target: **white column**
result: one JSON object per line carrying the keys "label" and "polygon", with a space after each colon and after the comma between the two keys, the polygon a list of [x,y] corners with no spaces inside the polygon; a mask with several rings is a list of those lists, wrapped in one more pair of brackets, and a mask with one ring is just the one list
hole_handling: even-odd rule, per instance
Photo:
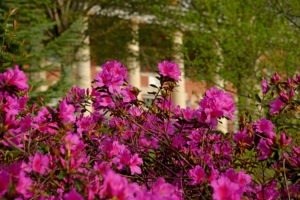
{"label": "white column", "polygon": [[[82,20],[84,20],[84,26],[82,32],[83,43],[77,53],[77,61],[78,59],[77,68],[77,86],[82,89],[86,89],[91,88],[91,64],[90,49],[90,45],[89,36],[84,34],[86,34],[88,30],[88,17],[86,17]],[[93,111],[92,106],[87,106],[85,107],[88,111],[85,112],[84,115],[87,116]]]}
{"label": "white column", "polygon": [[[216,87],[220,89],[224,90],[225,85],[224,80],[220,77],[219,72],[221,67],[223,67],[224,60],[224,56],[223,58],[221,47],[220,47],[218,42],[216,41],[215,40],[216,52],[219,57],[220,61],[217,66],[217,73],[215,79],[217,85]],[[217,126],[217,130],[222,131],[220,132],[227,133],[228,131],[228,120],[226,118],[222,118],[218,121],[220,121]]]}
{"label": "white column", "polygon": [[181,51],[181,47],[183,43],[182,39],[183,37],[183,36],[182,32],[178,31],[177,30],[174,34],[174,38],[175,52],[176,52],[174,56],[175,60],[175,61],[178,65],[180,70],[181,70],[181,74],[180,79],[182,80],[178,82],[178,86],[176,87],[175,88],[173,94],[173,101],[175,105],[179,105],[182,108],[186,108],[186,94],[185,85],[184,66],[184,62],[183,55]]}
{"label": "white column", "polygon": [[127,61],[127,67],[129,75],[129,80],[130,78],[129,84],[139,89],[140,89],[141,85],[140,63],[139,60],[138,55],[139,57],[139,43],[138,39],[139,23],[137,20],[131,20],[131,26],[133,34],[133,39],[128,45],[128,49],[132,54],[133,55],[129,57]]}
{"label": "white column", "polygon": [[84,35],[87,32],[88,28],[88,18],[87,16],[84,20],[83,39],[84,37],[83,45],[79,50],[77,54],[77,60],[79,60],[77,64],[77,83],[78,87],[82,89],[86,89],[91,87],[91,63],[90,52],[90,48],[89,43],[90,45],[89,37]]}

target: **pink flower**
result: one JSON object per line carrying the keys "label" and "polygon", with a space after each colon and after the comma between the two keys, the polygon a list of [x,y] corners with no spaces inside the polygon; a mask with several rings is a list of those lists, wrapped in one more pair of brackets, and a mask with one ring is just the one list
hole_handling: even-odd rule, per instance
{"label": "pink flower", "polygon": [[279,76],[277,72],[274,72],[276,73],[272,76],[274,77],[271,77],[271,82],[274,83],[281,81],[281,77]]}
{"label": "pink flower", "polygon": [[2,74],[0,74],[0,88],[2,88],[6,86],[15,86],[18,91],[24,91],[28,90],[29,87],[27,83],[27,78],[24,72],[19,70],[19,68],[16,64],[14,72],[12,69],[8,69],[7,71]]}
{"label": "pink flower", "polygon": [[284,102],[288,102],[289,100],[289,98],[285,90],[283,90],[280,94],[279,92],[280,99]]}
{"label": "pink flower", "polygon": [[271,114],[277,114],[275,113],[279,114],[280,113],[280,109],[281,109],[283,105],[284,105],[286,104],[282,101],[281,101],[279,97],[274,101],[271,101],[270,104],[271,108],[270,111]]}
{"label": "pink flower", "polygon": [[286,88],[290,88],[293,87],[293,83],[290,78],[287,78]]}
{"label": "pink flower", "polygon": [[266,79],[262,78],[262,84],[263,92],[262,90],[263,94],[266,94],[269,89],[268,83]]}
{"label": "pink flower", "polygon": [[127,87],[127,88],[121,91],[122,95],[124,96],[124,100],[123,100],[126,104],[126,102],[130,102],[136,99],[136,97],[130,90],[131,87]]}
{"label": "pink flower", "polygon": [[223,176],[218,179],[219,180],[213,180],[211,183],[212,188],[213,186],[213,199],[216,200],[239,200],[241,199],[242,191],[241,191],[239,186],[237,183],[231,182],[229,178]]}
{"label": "pink flower", "polygon": [[70,192],[64,195],[64,199],[67,200],[84,200],[84,199],[81,195],[77,193],[75,188],[73,188]]}
{"label": "pink flower", "polygon": [[194,111],[191,109],[190,108],[190,107],[185,108],[187,109],[182,109],[183,118],[186,120],[190,120],[193,119],[194,115]]}
{"label": "pink flower", "polygon": [[69,133],[65,138],[64,140],[66,148],[69,150],[76,150],[77,147],[80,143],[81,142],[79,136],[75,134]]}
{"label": "pink flower", "polygon": [[279,193],[278,191],[274,189],[277,185],[277,183],[273,181],[274,182],[271,182],[267,187],[265,186],[262,190],[262,186],[260,184],[259,187],[257,189],[256,195],[257,193],[257,198],[260,200],[274,200],[278,198],[280,194]]}
{"label": "pink flower", "polygon": [[289,99],[293,99],[292,98],[294,95],[295,91],[292,87],[289,93]]}
{"label": "pink flower", "polygon": [[120,86],[122,86],[124,82],[124,80],[128,80],[127,73],[127,71],[125,67],[122,67],[122,64],[116,61],[111,61],[113,62],[107,62],[103,65],[102,66],[102,71],[98,74],[96,74],[95,78],[96,82],[96,86],[101,87],[107,87],[111,93],[118,92],[118,94],[121,90],[120,91]]}
{"label": "pink flower", "polygon": [[260,159],[263,160],[267,158],[272,154],[272,150],[271,149],[265,140],[261,138],[260,140],[257,148],[261,151],[261,155],[257,157]]}
{"label": "pink flower", "polygon": [[241,171],[239,171],[237,180],[240,186],[241,187],[245,187],[249,184],[251,183],[252,177],[249,175],[247,173],[246,175],[242,169]]}
{"label": "pink flower", "polygon": [[20,114],[18,113],[22,111],[22,109],[20,107],[20,103],[18,98],[16,97],[7,96],[6,99],[6,103],[1,105],[2,106],[3,106],[5,112],[6,110],[7,114],[7,115],[11,115],[14,116]]}
{"label": "pink flower", "polygon": [[254,124],[256,126],[256,130],[257,132],[266,134],[269,138],[273,139],[276,135],[273,131],[274,127],[275,127],[272,123],[272,122],[264,118],[260,119]]}
{"label": "pink flower", "polygon": [[249,137],[248,132],[247,134],[247,129],[242,130],[244,131],[239,131],[233,136],[233,140],[238,144],[243,144],[245,143],[249,145],[249,146],[252,145],[254,138]]}
{"label": "pink flower", "polygon": [[120,152],[119,155],[112,160],[113,163],[118,164],[118,167],[116,167],[120,170],[124,168],[123,167],[129,163],[130,159],[130,151],[126,150],[124,150]]}
{"label": "pink flower", "polygon": [[[158,197],[163,196],[161,197],[170,197],[165,199],[169,199],[177,199],[176,192],[176,188],[172,185],[168,183],[166,183],[164,179],[160,177],[156,181],[153,185],[151,190],[153,194],[154,195]],[[153,199],[155,198],[150,198]],[[166,198],[162,198],[164,199]]]}
{"label": "pink flower", "polygon": [[97,109],[101,107],[114,107],[114,103],[111,97],[107,96],[100,96],[102,95],[100,92],[100,95],[96,96],[96,102],[92,105]]}
{"label": "pink flower", "polygon": [[174,63],[173,61],[169,62],[167,61],[163,61],[163,62],[158,64],[159,72],[161,75],[169,77],[175,79],[173,80],[181,81],[181,79],[179,78],[181,74],[181,71],[179,69],[178,64]]}
{"label": "pink flower", "polygon": [[46,170],[48,170],[49,160],[48,156],[47,155],[43,155],[39,152],[38,152],[33,156],[35,157],[29,157],[31,163],[32,169],[35,172],[42,174],[46,174]]}
{"label": "pink flower", "polygon": [[215,129],[218,123],[218,122],[217,118],[221,118],[222,117],[227,116],[232,119],[236,118],[233,114],[235,110],[235,107],[233,99],[231,95],[221,90],[217,90],[216,88],[212,87],[211,89],[206,91],[206,96],[199,103],[199,108],[195,114],[200,122],[209,124],[212,129]]}
{"label": "pink flower", "polygon": [[68,105],[66,101],[66,99],[64,99],[61,103],[59,107],[59,116],[58,116],[61,120],[62,118],[63,123],[67,123],[75,121],[75,117],[73,115],[75,111],[75,109],[73,105]]}
{"label": "pink flower", "polygon": [[110,171],[105,175],[103,184],[101,187],[100,191],[100,195],[102,198],[105,194],[108,198],[112,198],[116,197],[116,199],[120,200],[124,200],[129,195],[127,194],[131,191],[128,190],[128,183],[126,179],[126,178],[120,176],[112,171]]}
{"label": "pink flower", "polygon": [[213,168],[215,167],[211,166],[210,165],[211,171],[211,173],[209,177],[208,178],[209,183],[210,182],[216,179],[219,175],[219,171]]}
{"label": "pink flower", "polygon": [[4,196],[8,189],[8,186],[10,181],[10,177],[6,170],[4,170],[0,172],[0,197]]}
{"label": "pink flower", "polygon": [[298,84],[300,83],[300,74],[298,74],[297,73],[296,78],[294,81],[297,85]]}
{"label": "pink flower", "polygon": [[141,170],[140,167],[137,166],[143,164],[143,160],[140,158],[139,158],[138,154],[134,154],[134,156],[130,159],[129,164],[129,165],[131,172],[132,176],[134,173],[141,174]]}
{"label": "pink flower", "polygon": [[190,182],[190,184],[195,185],[200,183],[203,182],[203,181],[205,177],[205,173],[202,167],[198,165],[193,169],[192,168],[189,172],[189,176],[194,180]]}
{"label": "pink flower", "polygon": [[18,183],[16,189],[18,192],[19,193],[25,196],[28,196],[30,192],[29,190],[32,185],[33,185],[32,180],[28,177],[26,175],[22,170],[19,175],[19,178]]}
{"label": "pink flower", "polygon": [[280,143],[281,147],[283,147],[287,146],[291,143],[292,139],[292,138],[287,139],[285,133],[283,133],[282,135],[281,133],[280,139]]}
{"label": "pink flower", "polygon": [[181,134],[177,134],[179,135],[175,135],[173,139],[172,144],[175,148],[180,149],[186,144],[186,140],[183,138]]}

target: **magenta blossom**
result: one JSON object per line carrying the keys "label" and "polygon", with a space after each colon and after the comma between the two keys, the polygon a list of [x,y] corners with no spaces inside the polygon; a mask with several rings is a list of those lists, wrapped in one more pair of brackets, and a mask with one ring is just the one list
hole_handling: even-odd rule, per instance
{"label": "magenta blossom", "polygon": [[124,82],[124,80],[128,80],[127,74],[127,70],[126,68],[122,66],[122,64],[116,61],[111,61],[113,62],[107,62],[103,65],[102,66],[102,71],[98,74],[95,75],[96,85],[96,86],[101,87],[107,87],[111,93],[118,92],[118,94],[121,90],[120,91],[120,86],[122,86]]}
{"label": "magenta blossom", "polygon": [[33,171],[41,174],[46,174],[46,171],[49,170],[48,167],[49,163],[49,159],[47,155],[43,155],[39,152],[38,152],[33,156],[35,157],[30,156],[29,159],[31,164],[29,165],[31,166]]}
{"label": "magenta blossom", "polygon": [[241,200],[242,191],[237,183],[231,182],[230,179],[224,176],[221,176],[218,180],[214,180],[211,182],[211,186],[212,186],[214,190],[213,193],[213,199],[216,200]]}
{"label": "magenta blossom", "polygon": [[139,158],[138,154],[134,154],[134,156],[130,159],[129,164],[129,165],[131,172],[132,176],[134,173],[141,174],[141,170],[139,166],[137,166],[143,164],[143,160],[140,158]]}
{"label": "magenta blossom", "polygon": [[289,94],[289,99],[292,99],[293,95],[294,97],[295,90],[292,88],[291,87]]}
{"label": "magenta blossom", "polygon": [[280,99],[284,102],[288,102],[289,100],[289,98],[285,90],[283,90],[280,94],[279,92]]}
{"label": "magenta blossom", "polygon": [[257,157],[260,159],[263,160],[269,157],[272,153],[272,151],[266,140],[265,140],[261,138],[260,140],[257,148],[261,151],[261,155]]}
{"label": "magenta blossom", "polygon": [[279,97],[275,100],[270,102],[271,110],[270,108],[270,113],[273,114],[278,114],[280,113],[280,109],[286,104],[282,101],[281,100]]}
{"label": "magenta blossom", "polygon": [[280,194],[279,193],[275,188],[277,185],[277,183],[273,181],[273,182],[270,183],[267,187],[263,187],[260,185],[257,189],[257,198],[260,200],[274,200],[278,198]]}
{"label": "magenta blossom", "polygon": [[136,96],[129,90],[132,88],[128,86],[128,87],[121,91],[121,92],[124,97],[124,102],[130,102],[136,99]]}
{"label": "magenta blossom", "polygon": [[281,77],[279,76],[277,72],[275,72],[275,73],[271,78],[271,82],[274,83],[281,81]]}
{"label": "magenta blossom", "polygon": [[193,119],[194,115],[194,110],[190,109],[190,107],[185,108],[187,109],[182,109],[183,118],[186,120],[190,120]]}
{"label": "magenta blossom", "polygon": [[218,90],[216,88],[212,87],[211,89],[206,91],[206,95],[199,103],[199,108],[195,113],[195,114],[198,118],[199,121],[203,123],[203,122],[207,123],[212,127],[210,128],[215,129],[218,123],[218,122],[217,118],[221,118],[222,117],[227,116],[232,119],[236,118],[233,114],[235,110],[234,102],[232,97],[229,93],[224,93],[224,91]]}
{"label": "magenta blossom", "polygon": [[241,188],[242,186],[243,188],[247,186],[247,185],[251,183],[252,177],[250,175],[246,174],[245,174],[243,170],[240,170],[238,174],[238,178],[237,179],[239,180],[237,180]]}
{"label": "magenta blossom", "polygon": [[268,83],[266,79],[262,78],[262,85],[263,91],[262,89],[263,94],[266,94],[269,89]]}
{"label": "magenta blossom", "polygon": [[27,78],[24,72],[19,70],[19,67],[16,65],[14,70],[10,69],[9,69],[5,72],[2,74],[0,74],[0,89],[5,87],[6,86],[14,86],[16,87],[18,91],[24,91],[28,90],[29,87],[27,83]]}
{"label": "magenta blossom", "polygon": [[[162,200],[165,199],[175,199],[173,200],[180,199],[177,195],[178,195],[178,192],[177,192],[175,187],[172,185],[168,183],[166,183],[164,179],[160,177],[156,181],[153,185],[152,188],[152,194],[156,196],[157,197]],[[159,198],[160,197],[170,197],[168,198]],[[151,198],[149,199],[153,199],[155,198]]]}
{"label": "magenta blossom", "polygon": [[252,138],[248,135],[247,130],[247,129],[242,130],[244,131],[239,131],[233,136],[233,140],[238,144],[248,144],[250,148],[251,144],[252,145],[254,138]]}
{"label": "magenta blossom", "polygon": [[267,138],[271,138],[271,139],[275,137],[276,135],[273,131],[274,127],[275,127],[272,123],[272,122],[264,118],[260,119],[254,124],[256,126],[256,130],[257,132],[266,134],[269,137]]}
{"label": "magenta blossom", "polygon": [[78,145],[81,143],[79,136],[75,134],[70,133],[69,132],[67,136],[66,136],[64,140],[66,148],[68,149],[66,150],[76,150]]}
{"label": "magenta blossom", "polygon": [[128,184],[127,179],[112,171],[110,171],[105,175],[103,184],[101,187],[100,192],[100,196],[103,197],[104,195],[108,197],[109,198],[114,198],[114,197],[119,200],[124,200],[128,196],[130,191],[128,189]]}
{"label": "magenta blossom", "polygon": [[30,196],[30,188],[32,185],[33,184],[31,179],[28,177],[27,176],[23,171],[21,171],[18,177],[19,177],[18,183],[16,189],[18,192],[19,193],[25,196]]}
{"label": "magenta blossom", "polygon": [[75,109],[73,105],[71,105],[67,104],[66,100],[64,99],[61,103],[59,107],[59,115],[58,117],[62,119],[63,123],[67,123],[75,121],[75,117],[73,115],[75,111]]}
{"label": "magenta blossom", "polygon": [[0,172],[0,198],[7,192],[9,183],[10,181],[10,177],[6,170],[4,170]]}
{"label": "magenta blossom", "polygon": [[287,139],[286,135],[285,134],[284,132],[282,135],[281,133],[280,139],[280,143],[281,147],[283,147],[287,146],[291,143],[292,139],[292,138]]}
{"label": "magenta blossom", "polygon": [[70,192],[64,195],[64,199],[67,200],[84,200],[84,199],[81,195],[77,193],[75,188],[73,188]]}
{"label": "magenta blossom", "polygon": [[203,181],[205,177],[205,173],[202,167],[198,165],[193,169],[192,168],[189,172],[189,176],[194,180],[190,182],[190,184],[195,185],[200,183],[203,182]]}
{"label": "magenta blossom", "polygon": [[181,71],[179,69],[178,64],[174,63],[173,61],[169,62],[167,61],[163,61],[163,62],[158,64],[159,72],[161,75],[169,77],[175,79],[173,80],[181,81],[181,79],[179,78],[181,75]]}
{"label": "magenta blossom", "polygon": [[122,170],[124,166],[128,164],[130,160],[130,151],[126,150],[122,150],[118,155],[118,156],[112,159],[112,162],[119,165],[118,166],[117,168],[120,170]]}

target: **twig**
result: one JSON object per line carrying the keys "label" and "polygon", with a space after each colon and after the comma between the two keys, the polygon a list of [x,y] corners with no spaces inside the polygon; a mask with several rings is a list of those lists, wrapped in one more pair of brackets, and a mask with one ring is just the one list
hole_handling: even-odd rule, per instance
{"label": "twig", "polygon": [[285,182],[288,195],[288,199],[291,200],[290,197],[289,189],[288,186],[287,179],[285,171],[285,158],[283,161],[283,171]]}

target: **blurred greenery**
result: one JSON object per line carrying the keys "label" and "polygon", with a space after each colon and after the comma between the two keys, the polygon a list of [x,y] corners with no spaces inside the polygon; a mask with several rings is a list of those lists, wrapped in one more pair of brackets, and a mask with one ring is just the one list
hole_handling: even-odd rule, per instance
{"label": "blurred greenery", "polygon": [[[225,86],[230,83],[238,96],[238,109],[241,113],[248,112],[254,112],[257,103],[254,95],[261,91],[261,81],[262,77],[270,77],[275,71],[286,76],[293,76],[299,68],[300,60],[299,54],[300,50],[299,39],[299,27],[294,23],[287,19],[286,14],[280,13],[275,5],[284,4],[284,1],[254,0],[182,0],[177,2],[177,7],[165,11],[164,15],[160,14],[161,21],[168,21],[169,27],[175,27],[185,32],[183,51],[185,55],[185,68],[187,76],[195,79],[204,81],[220,87],[217,80],[220,79],[225,81]],[[291,12],[295,12],[300,10],[300,5],[295,0],[295,4],[289,3]],[[299,11],[293,19],[299,22]]]}

